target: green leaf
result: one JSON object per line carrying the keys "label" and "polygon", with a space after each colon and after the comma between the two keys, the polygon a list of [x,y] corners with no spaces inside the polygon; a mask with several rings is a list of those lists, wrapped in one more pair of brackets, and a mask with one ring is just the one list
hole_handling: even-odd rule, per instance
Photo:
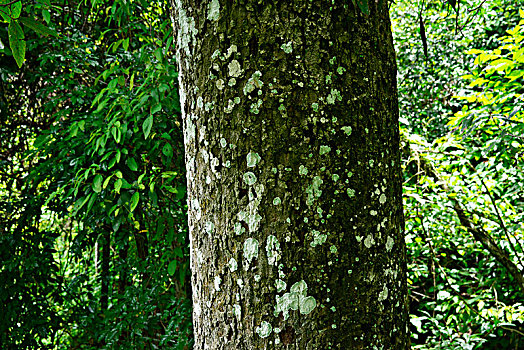
{"label": "green leaf", "polygon": [[177,187],[176,199],[179,200],[183,199],[185,195],[186,191],[187,190],[185,185],[179,185],[181,186]]}
{"label": "green leaf", "polygon": [[164,217],[160,217],[157,223],[156,232],[154,238],[154,240],[159,240],[160,237],[163,232],[165,227],[164,222],[165,221]]}
{"label": "green leaf", "polygon": [[130,210],[132,213],[135,209],[139,201],[139,193],[140,192],[136,191],[131,198]]}
{"label": "green leaf", "polygon": [[6,23],[10,23],[11,21],[11,17],[10,17],[8,12],[11,12],[5,9],[7,9],[7,8],[0,6],[0,15],[2,18]]}
{"label": "green leaf", "polygon": [[111,178],[111,176],[110,176],[106,178],[103,183],[102,188],[105,189],[108,185],[109,182]]}
{"label": "green leaf", "polygon": [[97,196],[96,194],[92,194],[90,199],[86,208],[86,214],[91,210],[97,198]]}
{"label": "green leaf", "polygon": [[17,19],[20,16],[22,7],[22,2],[20,1],[17,2],[11,5],[11,16],[13,19]]}
{"label": "green leaf", "polygon": [[78,123],[74,123],[70,128],[70,137],[75,137],[77,135],[79,127],[78,128]]}
{"label": "green leaf", "polygon": [[166,143],[163,148],[162,151],[165,156],[171,158],[173,154],[173,150],[172,146],[168,143]]}
{"label": "green leaf", "polygon": [[352,0],[352,1],[355,6],[355,3],[364,14],[369,15],[369,13],[368,0]]}
{"label": "green leaf", "polygon": [[122,186],[123,182],[121,178],[120,178],[116,180],[114,186],[116,192],[119,193],[120,193],[120,190]]}
{"label": "green leaf", "polygon": [[22,29],[17,21],[11,21],[8,27],[9,43],[15,60],[19,68],[21,67],[25,59],[26,45],[24,38],[24,34]]}
{"label": "green leaf", "polygon": [[104,99],[100,104],[99,102],[99,104],[95,112],[95,113],[99,113],[100,112],[104,109],[106,105],[109,100],[109,98]]}
{"label": "green leaf", "polygon": [[73,215],[76,215],[77,213],[85,204],[90,198],[92,194],[92,193],[88,195],[89,196],[79,198],[75,203],[74,207],[74,211]]}
{"label": "green leaf", "polygon": [[127,38],[123,41],[122,45],[125,51],[126,50],[127,52],[129,45],[129,38]]}
{"label": "green leaf", "polygon": [[129,90],[132,90],[134,86],[134,80],[135,74],[134,72],[131,76],[130,81]]}
{"label": "green leaf", "polygon": [[174,248],[173,252],[176,257],[184,258],[183,257],[183,252],[181,247],[180,246],[175,248]]}
{"label": "green leaf", "polygon": [[130,170],[135,171],[139,170],[138,169],[138,167],[137,163],[134,158],[130,157],[128,158],[127,158],[126,162]]}
{"label": "green leaf", "polygon": [[147,117],[143,123],[142,127],[144,135],[144,138],[147,139],[150,133],[153,123],[153,117],[151,114],[148,118]]}
{"label": "green leaf", "polygon": [[93,191],[97,193],[101,192],[102,188],[102,182],[103,178],[102,175],[98,174],[97,174],[94,179],[92,185]]}
{"label": "green leaf", "polygon": [[151,113],[152,115],[156,113],[162,109],[160,108],[162,108],[160,103],[156,104],[151,107]]}
{"label": "green leaf", "polygon": [[120,143],[121,137],[121,133],[120,129],[116,126],[113,126],[111,129],[111,133],[114,139],[117,144]]}
{"label": "green leaf", "polygon": [[21,17],[19,20],[27,27],[33,30],[37,33],[43,36],[51,35],[52,36],[58,37],[58,33],[52,29],[49,28],[32,18],[28,17]]}
{"label": "green leaf", "polygon": [[168,272],[171,276],[174,275],[174,274],[176,270],[177,261],[175,260],[173,260],[169,263],[168,268]]}
{"label": "green leaf", "polygon": [[158,49],[154,51],[154,54],[158,61],[162,61],[163,56],[162,52],[162,48],[158,48]]}
{"label": "green leaf", "polygon": [[115,53],[117,53],[115,52],[119,49],[118,48],[122,42],[123,41],[122,39],[118,41],[112,45],[112,52]]}
{"label": "green leaf", "polygon": [[169,226],[168,228],[168,232],[166,236],[166,240],[168,244],[171,244],[173,242],[175,233],[174,226]]}
{"label": "green leaf", "polygon": [[44,19],[49,26],[50,23],[50,13],[47,9],[43,9],[42,11],[42,15]]}
{"label": "green leaf", "polygon": [[[113,221],[112,226],[114,232],[117,232],[122,223],[122,217],[120,216],[115,220]],[[118,210],[119,210],[118,208],[115,212],[115,216],[119,215],[118,214]]]}

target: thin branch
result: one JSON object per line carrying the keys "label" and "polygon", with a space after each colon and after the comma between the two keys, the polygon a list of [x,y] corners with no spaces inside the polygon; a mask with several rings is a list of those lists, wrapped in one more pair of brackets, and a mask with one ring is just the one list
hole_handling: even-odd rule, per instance
{"label": "thin branch", "polygon": [[[419,164],[430,176],[438,180],[440,186],[447,195],[448,199],[453,205],[453,209],[458,217],[460,223],[477,241],[481,243],[484,248],[489,251],[492,256],[511,274],[522,291],[524,291],[524,277],[520,270],[510,258],[505,250],[500,248],[495,240],[486,232],[482,228],[478,228],[468,216],[469,212],[464,209],[457,199],[449,194],[450,190],[444,181],[440,177],[436,170],[421,154],[417,152]],[[408,152],[417,151],[411,149],[409,141],[405,140],[408,146]],[[518,252],[514,251],[516,255]]]}
{"label": "thin branch", "polygon": [[[463,301],[464,305],[476,314],[483,319],[487,321],[492,322],[492,320],[484,316],[479,312],[470,306],[466,299],[464,297],[459,291],[455,290],[449,281],[449,278],[443,267],[440,264],[437,258],[430,239],[429,240],[429,235],[424,227],[423,218],[419,216],[423,233],[428,244],[431,252],[432,258],[433,263],[436,263],[440,271],[442,272],[444,281],[451,291]],[[510,328],[504,326],[500,326],[500,328],[523,335],[523,333],[518,330]]]}
{"label": "thin branch", "polygon": [[[511,247],[515,253],[515,255],[517,258],[521,266],[524,267],[524,264],[514,244],[511,240],[508,230],[496,204],[496,202],[484,181],[475,171],[475,174],[482,184],[485,190],[491,201],[492,205],[499,220],[500,224]],[[473,170],[476,170],[472,165],[468,163]],[[522,252],[524,253],[524,251],[522,251],[522,246],[520,246]]]}
{"label": "thin branch", "polygon": [[10,5],[21,1],[22,0],[14,0],[8,3],[2,4],[0,4],[0,7],[6,7]]}

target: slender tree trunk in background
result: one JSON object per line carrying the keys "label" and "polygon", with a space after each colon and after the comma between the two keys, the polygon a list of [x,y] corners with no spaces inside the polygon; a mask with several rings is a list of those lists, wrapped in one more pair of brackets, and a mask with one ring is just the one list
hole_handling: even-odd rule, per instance
{"label": "slender tree trunk in background", "polygon": [[[147,231],[143,230],[138,231],[133,229],[135,241],[136,244],[137,254],[140,260],[145,264],[149,253],[149,244],[148,240]],[[150,275],[145,270],[142,274],[142,285],[145,289],[149,285],[150,281]],[[137,208],[141,210],[141,207]]]}
{"label": "slender tree trunk in background", "polygon": [[101,276],[100,274],[101,282],[101,296],[100,300],[102,313],[108,308],[109,293],[110,271],[110,233],[106,230],[103,235],[101,265]]}
{"label": "slender tree trunk in background", "polygon": [[118,292],[119,295],[123,295],[125,292],[125,288],[129,285],[128,276],[128,269],[126,268],[128,263],[127,261],[129,245],[125,244],[124,246],[119,249],[119,262],[121,262],[121,266],[119,266]]}
{"label": "slender tree trunk in background", "polygon": [[404,244],[395,57],[387,8],[370,1],[371,15],[365,16],[348,1],[294,0],[277,1],[173,0],[173,20],[177,36],[180,92],[184,123],[190,233],[195,349],[405,349],[409,347],[405,250]]}

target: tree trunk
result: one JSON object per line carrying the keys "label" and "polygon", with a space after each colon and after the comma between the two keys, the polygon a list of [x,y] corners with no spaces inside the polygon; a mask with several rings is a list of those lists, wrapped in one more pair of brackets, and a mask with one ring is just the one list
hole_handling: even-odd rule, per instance
{"label": "tree trunk", "polygon": [[180,95],[184,122],[190,235],[195,349],[405,349],[409,346],[406,274],[401,185],[395,57],[387,8],[370,1],[370,16],[365,16],[351,1],[289,0],[275,1],[173,0],[173,21],[177,35]]}
{"label": "tree trunk", "polygon": [[110,235],[108,231],[104,231],[103,235],[102,250],[101,273],[100,277],[101,281],[101,294],[100,299],[101,309],[102,313],[108,309],[109,301],[109,294],[110,272],[110,260],[111,256],[110,247]]}

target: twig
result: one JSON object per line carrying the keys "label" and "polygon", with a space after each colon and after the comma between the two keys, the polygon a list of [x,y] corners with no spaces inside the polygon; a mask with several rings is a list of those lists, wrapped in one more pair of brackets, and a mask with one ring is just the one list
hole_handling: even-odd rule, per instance
{"label": "twig", "polygon": [[0,7],[6,7],[10,5],[21,1],[22,0],[14,0],[8,3],[2,4],[0,4]]}
{"label": "twig", "polygon": [[[485,189],[485,190],[491,201],[496,214],[500,222],[500,226],[501,226],[509,243],[517,258],[521,266],[524,267],[524,264],[515,246],[511,240],[509,233],[502,217],[501,216],[497,206],[495,200],[492,195],[484,181],[476,172],[476,170],[472,165],[468,163],[470,166],[475,172],[475,174],[482,184]],[[520,246],[522,254],[524,252],[522,249],[522,246]]]}
{"label": "twig", "polygon": [[[429,175],[433,177],[439,181],[441,187],[447,195],[448,198],[453,205],[453,209],[458,217],[460,223],[477,241],[481,243],[484,248],[488,250],[491,255],[508,271],[515,280],[521,290],[524,291],[524,277],[519,269],[516,265],[510,258],[505,250],[500,248],[495,240],[486,232],[481,228],[476,227],[467,214],[469,214],[456,199],[448,194],[449,189],[445,182],[442,181],[438,173],[428,161],[421,157],[420,153],[413,149],[418,155],[417,157],[419,162]],[[410,152],[412,151],[409,143],[406,139]]]}
{"label": "twig", "polygon": [[[466,299],[457,291],[453,287],[449,282],[449,278],[443,267],[442,267],[438,261],[430,239],[428,234],[424,226],[423,217],[419,217],[423,233],[428,244],[432,255],[432,261],[437,264],[438,268],[442,273],[446,284],[456,296],[457,296],[463,301],[464,305],[480,317],[485,320],[491,322],[492,319],[487,318],[468,304]],[[517,333],[524,336],[524,334],[518,330],[510,328],[503,326],[498,326],[501,328],[513,332]]]}

